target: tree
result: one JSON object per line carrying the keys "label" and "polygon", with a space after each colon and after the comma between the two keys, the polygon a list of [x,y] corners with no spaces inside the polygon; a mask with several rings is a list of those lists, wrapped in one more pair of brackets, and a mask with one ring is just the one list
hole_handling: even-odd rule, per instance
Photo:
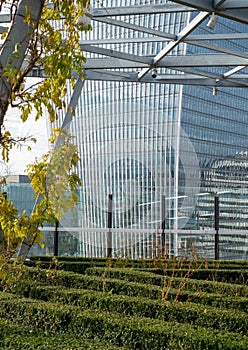
{"label": "tree", "polygon": [[[58,138],[63,139],[63,144],[60,140],[60,147],[52,150],[43,155],[42,160],[38,160],[33,164],[27,166],[28,175],[31,180],[31,185],[34,190],[34,196],[38,200],[34,210],[29,216],[25,211],[20,214],[14,204],[3,195],[0,196],[0,223],[2,231],[2,235],[0,245],[0,251],[8,258],[12,257],[18,246],[24,239],[26,244],[25,246],[30,248],[35,242],[42,244],[42,233],[40,229],[45,223],[55,224],[56,220],[61,220],[69,210],[73,210],[78,200],[77,195],[77,189],[81,182],[79,178],[73,171],[73,167],[75,167],[79,159],[76,145],[73,143],[73,139],[68,132],[63,132],[62,138],[60,129],[54,131],[50,139],[51,144],[55,145]],[[21,256],[26,255],[30,249],[25,249]]]}
{"label": "tree", "polygon": [[[37,119],[43,115],[45,108],[48,112],[50,120],[52,123],[58,118],[57,111],[66,107],[64,99],[67,93],[66,82],[69,80],[73,86],[75,82],[75,75],[82,75],[85,59],[80,47],[80,31],[86,31],[90,29],[90,25],[81,20],[89,15],[88,9],[91,3],[86,0],[0,0],[0,11],[9,5],[12,20],[10,27],[2,36],[3,42],[0,55],[0,142],[4,161],[9,159],[9,149],[27,139],[14,139],[9,130],[5,130],[4,119],[9,106],[19,108],[22,120],[25,121],[33,111]],[[34,67],[46,78],[27,86],[26,82]]]}

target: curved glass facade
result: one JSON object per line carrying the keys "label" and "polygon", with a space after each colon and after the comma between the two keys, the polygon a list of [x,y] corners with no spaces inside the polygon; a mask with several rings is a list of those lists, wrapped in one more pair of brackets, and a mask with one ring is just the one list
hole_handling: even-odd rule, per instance
{"label": "curved glass facade", "polygon": [[[115,236],[116,253],[119,247],[136,245],[140,247],[134,256],[141,256],[140,246],[145,243],[147,254],[151,232],[155,233],[160,229],[177,231],[213,228],[213,198],[224,189],[227,207],[223,227],[235,229],[240,227],[238,220],[233,220],[233,216],[238,211],[241,198],[247,198],[247,165],[238,166],[239,177],[233,176],[233,167],[224,164],[247,150],[248,121],[247,116],[247,91],[243,89],[220,89],[215,97],[211,88],[141,83],[86,81],[71,127],[73,133],[79,146],[81,161],[79,172],[82,182],[80,193],[80,213],[79,226],[85,229],[81,233],[81,246],[79,254],[88,255],[104,255],[105,246],[99,232],[93,229],[106,229],[109,225],[109,194],[113,199],[111,205],[111,227],[118,230]],[[172,33],[180,31],[190,20],[191,13],[167,13],[169,14],[140,15],[121,17],[124,21]],[[100,40],[109,38],[146,37],[146,33],[138,33],[121,27],[95,22],[88,38]],[[166,43],[156,42],[148,42],[132,43],[128,42],[124,44],[106,44],[105,47],[119,50],[139,56],[159,53]],[[106,0],[104,6],[123,6],[153,4],[160,4],[158,0]],[[181,43],[172,54],[182,55],[187,51],[193,54],[207,53],[205,49]],[[225,20],[219,20],[217,30],[234,32],[242,31],[242,25]],[[223,46],[235,49],[235,45],[242,45],[245,53],[248,48],[248,43],[241,41],[224,41]],[[180,244],[175,234],[172,238],[175,255]],[[148,232],[145,240],[136,238],[142,230]],[[203,33],[209,31],[204,22],[197,30]],[[222,174],[218,182],[215,169],[220,169]],[[121,230],[129,229],[129,235],[122,236]],[[155,244],[161,244],[161,237],[157,237]],[[234,192],[236,197],[228,202],[228,198],[234,198]],[[243,211],[245,216],[246,210],[244,206]],[[98,57],[92,54],[88,57]]]}

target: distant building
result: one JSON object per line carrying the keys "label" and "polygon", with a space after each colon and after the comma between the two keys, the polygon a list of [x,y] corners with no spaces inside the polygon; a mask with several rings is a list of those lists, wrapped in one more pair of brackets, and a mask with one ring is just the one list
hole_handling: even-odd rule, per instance
{"label": "distant building", "polygon": [[[21,214],[25,209],[27,215],[31,214],[35,206],[36,200],[34,197],[34,191],[30,184],[30,178],[26,175],[12,175],[7,177],[6,181],[6,185],[2,186],[2,192],[6,192],[7,198],[15,204],[15,205]],[[30,252],[30,255],[53,255],[54,251],[54,228],[50,229],[48,224],[45,224],[46,227],[43,233],[44,237],[44,241],[45,247],[43,248],[36,244],[33,246]],[[60,232],[59,237],[59,255],[66,255],[64,254],[74,255],[77,250],[78,241],[77,237],[69,232]]]}
{"label": "distant building", "polygon": [[199,198],[196,208],[198,212],[198,225],[201,228],[209,227],[213,226],[213,220],[210,215],[213,215],[213,205],[214,197],[217,193],[221,202],[220,215],[220,228],[230,230],[248,230],[248,205],[248,155],[246,150],[245,152],[237,153],[235,156],[224,159],[212,159],[206,166],[206,171],[203,170],[202,185],[203,192],[207,194]]}
{"label": "distant building", "polygon": [[7,198],[14,203],[17,208],[19,212],[23,212],[25,209],[28,215],[29,214],[31,213],[34,207],[35,203],[34,193],[33,189],[30,185],[30,180],[28,176],[26,175],[9,175],[6,180],[6,184],[3,188],[2,191],[7,193]]}

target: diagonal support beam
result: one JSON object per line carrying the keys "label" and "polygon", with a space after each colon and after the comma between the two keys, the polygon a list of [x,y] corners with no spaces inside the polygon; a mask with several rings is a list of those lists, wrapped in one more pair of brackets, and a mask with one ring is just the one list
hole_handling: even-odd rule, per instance
{"label": "diagonal support beam", "polygon": [[182,12],[191,12],[193,8],[189,7],[180,5],[172,4],[155,4],[157,5],[152,5],[146,6],[148,5],[131,6],[113,7],[109,7],[97,8],[93,9],[92,13],[92,17],[94,20],[100,17],[121,16],[135,15],[148,14],[169,13]]}
{"label": "diagonal support beam", "polygon": [[[155,56],[153,64],[153,67],[164,57],[167,55],[181,43],[192,31],[206,19],[209,15],[207,12],[202,12],[192,20],[183,30],[179,32],[177,40],[169,43],[166,47]],[[139,80],[143,78],[149,71],[152,67],[150,68],[146,68],[142,70],[139,74]]]}
{"label": "diagonal support beam", "polygon": [[81,74],[77,79],[76,84],[71,97],[69,105],[68,105],[66,114],[63,121],[61,129],[63,130],[67,130],[69,127],[72,120],[73,111],[76,109],[84,84],[85,80],[83,78]]}
{"label": "diagonal support beam", "polygon": [[117,20],[110,18],[99,18],[97,20],[103,23],[109,24],[110,25],[114,25],[135,31],[139,31],[145,33],[153,35],[157,35],[157,36],[166,38],[172,40],[176,40],[176,36],[172,34],[168,33],[164,33],[160,31],[154,29],[141,26],[118,20]]}
{"label": "diagonal support beam", "polygon": [[247,0],[200,0],[202,1],[196,0],[170,0],[173,2],[181,5],[188,6],[192,7],[200,11],[214,12],[220,16],[227,18],[244,23],[248,24],[248,7]]}
{"label": "diagonal support beam", "polygon": [[148,65],[152,64],[152,58],[147,57],[143,57],[136,55],[126,53],[100,47],[98,47],[90,45],[86,45],[82,44],[81,46],[83,50],[88,52],[116,58],[123,59],[128,61],[137,62],[143,64],[148,64]]}

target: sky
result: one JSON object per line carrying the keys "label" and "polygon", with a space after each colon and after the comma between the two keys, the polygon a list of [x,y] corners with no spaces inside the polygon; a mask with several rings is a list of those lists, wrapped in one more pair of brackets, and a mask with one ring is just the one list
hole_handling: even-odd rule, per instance
{"label": "sky", "polygon": [[23,137],[28,135],[36,138],[38,143],[29,142],[28,145],[32,146],[32,151],[28,151],[25,146],[21,149],[15,149],[11,150],[9,162],[7,164],[11,174],[25,174],[25,169],[27,164],[33,163],[36,157],[39,158],[45,153],[46,153],[49,147],[48,142],[48,134],[47,130],[46,117],[45,115],[36,122],[31,114],[30,118],[26,122],[22,122],[17,109],[10,109],[7,114],[4,124],[7,130],[9,130],[13,136],[19,136]]}

